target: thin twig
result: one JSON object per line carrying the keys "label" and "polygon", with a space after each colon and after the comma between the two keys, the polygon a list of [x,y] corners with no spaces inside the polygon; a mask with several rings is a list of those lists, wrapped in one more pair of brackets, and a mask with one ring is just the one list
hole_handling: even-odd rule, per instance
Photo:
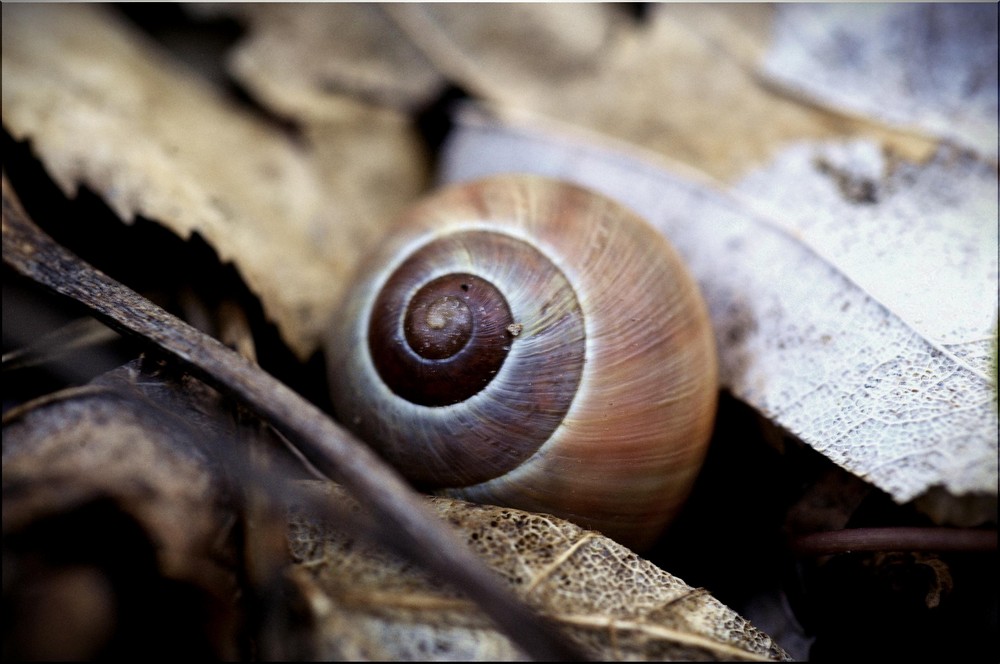
{"label": "thin twig", "polygon": [[825,555],[857,551],[924,551],[947,552],[995,552],[997,548],[997,530],[932,527],[884,527],[880,528],[857,528],[815,533],[796,538],[791,545],[793,552],[801,556]]}
{"label": "thin twig", "polygon": [[2,180],[2,219],[3,261],[18,273],[85,306],[95,316],[116,329],[160,349],[205,382],[241,401],[283,434],[326,476],[339,482],[391,530],[400,548],[413,560],[443,579],[450,579],[476,601],[506,635],[532,657],[542,660],[583,658],[583,654],[566,642],[550,622],[540,618],[510,593],[491,570],[426,505],[424,500],[395,472],[366,447],[310,403],[251,362],[98,271],[55,242],[27,217],[4,173]]}

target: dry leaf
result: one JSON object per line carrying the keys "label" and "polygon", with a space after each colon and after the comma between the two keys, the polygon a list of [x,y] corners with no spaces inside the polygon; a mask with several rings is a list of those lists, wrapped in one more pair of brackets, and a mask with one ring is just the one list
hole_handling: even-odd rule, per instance
{"label": "dry leaf", "polygon": [[591,83],[601,66],[601,61],[615,51],[628,33],[628,18],[615,6],[597,4],[404,4],[387,6],[386,11],[412,41],[441,72],[483,98],[510,104],[563,103],[562,94],[577,85]]}
{"label": "dry leaf", "polygon": [[857,135],[870,136],[914,157],[928,155],[932,142],[802,104],[762,85],[745,59],[764,50],[773,10],[765,5],[693,8],[653,5],[645,25],[631,23],[615,8],[598,5],[526,5],[513,12],[507,5],[394,5],[390,12],[413,41],[439,69],[481,97],[509,111],[528,112],[594,130],[687,163],[719,178],[729,179],[762,162],[791,141]]}
{"label": "dry leaf", "polygon": [[998,16],[996,4],[931,4],[809,5],[779,5],[776,9],[773,43],[761,61],[761,71],[771,81],[820,104],[917,130],[955,142],[995,161],[998,141]]}
{"label": "dry leaf", "polygon": [[[485,118],[468,113],[446,152],[442,172],[444,181],[466,180],[497,172],[528,171],[563,178],[593,188],[632,207],[664,232],[685,258],[707,299],[717,336],[723,384],[774,422],[800,437],[835,462],[905,502],[941,485],[955,495],[977,492],[992,496],[994,512],[997,486],[997,416],[990,381],[915,330],[784,227],[685,167],[654,160],[652,156],[576,136],[565,128]],[[978,197],[990,191],[990,167],[944,156],[922,169],[911,164],[899,172],[912,174],[894,186],[922,189],[951,169],[950,178],[979,180],[968,189]],[[978,274],[971,289],[990,297],[989,274]],[[969,203],[975,211],[991,205],[990,200]],[[987,215],[977,217],[979,225],[989,221]],[[947,201],[948,190],[935,195]],[[943,215],[950,208],[937,204]]]}
{"label": "dry leaf", "polygon": [[[190,7],[193,12],[211,15],[232,13],[248,24],[248,35],[229,55],[229,70],[270,111],[299,123],[310,150],[312,165],[322,183],[334,193],[328,225],[335,232],[340,252],[339,261],[351,266],[385,233],[385,227],[424,189],[427,179],[427,154],[411,118],[402,111],[412,111],[429,103],[441,90],[445,82],[420,56],[376,6],[346,3],[333,5],[303,5],[227,4]],[[331,276],[331,299],[336,297],[346,271]]]}
{"label": "dry leaf", "polygon": [[[513,589],[517,595],[561,626],[569,638],[600,660],[719,660],[780,660],[788,657],[779,646],[705,591],[688,586],[610,539],[553,517],[435,497],[431,502],[437,513],[464,532],[466,540]],[[290,543],[297,565],[293,576],[308,601],[318,628],[312,638],[317,659],[438,660],[524,659],[524,655],[499,634],[469,600],[412,566],[299,515],[291,520]],[[331,499],[343,503],[345,495],[329,485],[317,484],[316,489],[331,492]]]}
{"label": "dry leaf", "polygon": [[[413,150],[416,141],[406,120],[387,112],[359,125],[355,120],[370,114],[354,105],[344,125],[318,126],[306,133],[313,146],[302,148],[270,124],[241,110],[194,75],[180,68],[109,11],[94,6],[3,6],[3,123],[16,139],[29,141],[55,180],[68,195],[82,183],[98,193],[125,222],[139,215],[162,223],[184,238],[198,232],[218,253],[222,261],[234,261],[248,285],[261,299],[266,313],[277,324],[286,342],[301,358],[312,354],[335,306],[341,284],[353,270],[363,243],[380,234],[379,227],[423,182],[422,156]],[[397,196],[370,196],[373,191],[399,191]]]}
{"label": "dry leaf", "polygon": [[958,364],[989,381],[991,340],[998,309],[998,270],[997,201],[999,196],[996,166],[966,154],[946,151],[930,162],[919,165],[894,159],[873,142],[856,141],[848,143],[796,145],[781,153],[774,162],[742,179],[732,190],[748,198],[757,210],[786,228]]}
{"label": "dry leaf", "polygon": [[406,111],[417,110],[431,102],[444,88],[445,80],[384,14],[384,8],[376,4],[347,3],[325,4],[250,4],[225,3],[188,6],[192,14],[208,16],[233,16],[248,24],[248,34],[230,55],[230,67],[238,79],[281,115],[320,121],[336,120],[363,101],[370,108],[381,106]]}
{"label": "dry leaf", "polygon": [[230,4],[191,7],[197,13],[234,14],[248,24],[248,36],[231,51],[228,69],[269,110],[298,124],[309,149],[311,167],[320,182],[331,192],[324,229],[337,249],[338,272],[328,274],[326,304],[338,301],[342,285],[361,256],[366,255],[400,213],[426,187],[428,155],[411,117],[405,113],[425,105],[443,89],[444,81],[383,15],[379,6],[347,3],[306,5]]}

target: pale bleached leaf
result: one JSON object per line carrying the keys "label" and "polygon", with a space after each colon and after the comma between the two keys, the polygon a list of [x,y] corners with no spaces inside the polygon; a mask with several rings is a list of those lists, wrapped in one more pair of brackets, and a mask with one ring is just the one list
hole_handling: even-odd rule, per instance
{"label": "pale bleached leaf", "polygon": [[998,15],[996,3],[918,4],[781,4],[776,8],[773,43],[762,59],[761,70],[769,80],[821,104],[874,118],[887,123],[911,127],[955,142],[995,161],[998,141]]}
{"label": "pale bleached leaf", "polygon": [[783,225],[931,343],[980,376],[988,379],[991,344],[998,308],[998,183],[996,166],[968,154],[945,150],[929,163],[915,164],[894,159],[877,145],[865,140],[846,143],[795,145],[780,154],[773,163],[744,177],[734,188],[765,215]]}
{"label": "pale bleached leaf", "polygon": [[[465,113],[443,161],[443,181],[461,181],[497,172],[524,171],[559,177],[588,186],[630,206],[663,231],[685,258],[708,302],[716,333],[724,386],[843,467],[877,485],[903,503],[939,485],[956,494],[976,492],[997,495],[997,417],[990,381],[920,334],[784,226],[763,215],[704,176],[646,153],[548,124]],[[969,177],[969,167],[959,160],[958,177]],[[982,274],[978,287],[986,294],[988,274]],[[947,160],[925,168],[947,168]],[[974,203],[977,210],[990,201]]]}
{"label": "pale bleached leaf", "polygon": [[[703,590],[693,588],[606,537],[554,517],[436,497],[430,501],[437,513],[462,531],[468,544],[506,581],[518,596],[559,625],[567,636],[598,660],[780,660],[788,657],[770,638]],[[525,657],[459,591],[393,556],[299,515],[292,515],[289,543],[297,565],[294,576],[318,624],[310,640],[319,659],[406,660],[519,660]],[[310,483],[336,501],[345,502],[345,494],[328,484]]]}

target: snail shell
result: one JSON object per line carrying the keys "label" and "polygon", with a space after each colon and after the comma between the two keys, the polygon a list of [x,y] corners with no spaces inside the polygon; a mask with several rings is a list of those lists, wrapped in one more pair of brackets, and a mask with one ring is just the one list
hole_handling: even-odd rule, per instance
{"label": "snail shell", "polygon": [[600,531],[638,549],[650,543],[682,506],[703,461],[714,420],[717,396],[717,371],[714,338],[698,288],[668,242],[638,216],[613,201],[573,185],[533,176],[506,175],[445,189],[411,209],[380,250],[366,262],[335,321],[326,347],[334,408],[338,417],[419,487],[474,501],[554,514]]}

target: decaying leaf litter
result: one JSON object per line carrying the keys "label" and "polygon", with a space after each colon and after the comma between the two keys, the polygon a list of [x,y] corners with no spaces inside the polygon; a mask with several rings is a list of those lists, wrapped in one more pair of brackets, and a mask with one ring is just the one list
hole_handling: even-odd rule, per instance
{"label": "decaying leaf litter", "polygon": [[[834,312],[805,320],[778,294],[775,313],[758,301],[732,312],[742,324],[725,326],[719,348],[735,350],[734,375],[754,379],[741,395],[783,427],[802,437],[854,472],[888,490],[902,486],[897,499],[908,500],[937,484],[950,488],[931,509],[947,523],[971,518],[950,496],[985,487],[985,510],[973,510],[973,526],[982,513],[995,519],[995,466],[982,463],[996,458],[996,410],[989,411],[990,395],[987,380],[978,383],[961,371],[968,362],[977,363],[986,356],[976,348],[988,346],[989,328],[982,332],[982,320],[995,316],[996,251],[989,251],[990,235],[982,224],[994,220],[996,195],[991,196],[989,186],[995,190],[996,154],[979,149],[984,143],[960,138],[958,144],[972,152],[950,158],[931,122],[916,130],[876,114],[797,100],[774,90],[781,81],[772,60],[769,39],[797,20],[821,26],[824,20],[767,6],[726,11],[707,8],[657,7],[640,20],[612,9],[588,7],[578,20],[572,7],[538,9],[532,23],[540,27],[525,34],[526,44],[514,42],[500,16],[453,12],[450,8],[396,7],[387,12],[372,12],[377,25],[391,24],[396,34],[409,35],[409,44],[424,55],[427,73],[419,76],[429,89],[445,80],[463,87],[500,110],[492,122],[512,135],[521,125],[504,128],[507,116],[529,121],[533,140],[524,152],[534,156],[531,167],[586,181],[586,176],[623,186],[634,183],[645,153],[625,164],[629,175],[613,180],[605,164],[593,165],[585,177],[565,165],[579,159],[581,151],[541,150],[537,144],[554,143],[563,134],[536,120],[541,115],[585,128],[584,139],[605,147],[609,135],[615,163],[623,163],[618,148],[624,148],[632,160],[636,149],[630,143],[660,154],[654,158],[660,167],[663,155],[684,163],[668,162],[667,169],[695,184],[688,184],[696,200],[716,197],[718,189],[740,196],[726,205],[737,218],[763,216],[779,223],[780,231],[800,240],[787,201],[760,191],[784,193],[780,186],[759,187],[777,179],[803,176],[801,170],[781,170],[798,158],[815,164],[824,209],[843,205],[850,212],[886,184],[900,189],[890,171],[921,174],[920,164],[937,155],[931,166],[966,184],[948,162],[970,170],[972,187],[954,198],[979,221],[972,230],[974,254],[959,254],[958,264],[969,265],[963,256],[985,257],[985,277],[978,288],[973,282],[939,272],[972,293],[973,304],[955,315],[956,328],[931,330],[903,314],[900,304],[913,300],[912,292],[872,296],[865,281],[828,252],[829,237],[808,238],[791,252],[804,252],[801,271],[823,270],[834,280],[849,285],[835,303],[868,312],[861,320],[889,320],[900,341],[874,336],[875,346],[912,349],[900,357],[911,362],[914,357],[930,357],[912,365],[922,371],[908,385],[897,361],[879,365],[887,369],[875,388],[865,383],[860,393],[840,389],[832,410],[823,397],[824,383],[805,391],[793,378],[799,374],[816,383],[810,341],[841,343],[850,334],[834,332],[824,320],[840,321]],[[288,49],[258,47],[300,24],[323,30],[318,21],[292,18],[293,10],[240,8],[238,12],[250,16],[289,11],[289,17],[271,16],[245,19],[257,23],[257,39],[249,38],[231,52],[232,72],[260,102],[300,124],[299,139],[271,137],[268,125],[204,87],[195,76],[179,71],[124,22],[119,27],[87,9],[62,26],[56,14],[36,14],[32,21],[55,20],[38,51],[48,53],[50,75],[62,77],[49,89],[27,92],[17,86],[16,22],[4,6],[4,128],[18,139],[29,136],[47,168],[68,193],[75,190],[77,181],[103,193],[109,203],[126,221],[135,213],[165,223],[186,237],[195,228],[224,259],[232,259],[299,357],[308,355],[321,329],[324,307],[330,307],[337,280],[321,282],[328,269],[347,271],[365,243],[375,241],[383,222],[425,186],[425,155],[420,154],[408,113],[419,105],[420,90],[389,84],[386,88],[365,81],[387,81],[381,74],[366,79],[362,71],[385,71],[378,48],[365,69],[334,65],[306,76],[289,74],[303,56]],[[920,421],[938,422],[935,429],[948,438],[950,417],[965,415],[968,433],[948,456],[968,463],[941,467],[914,464],[923,478],[914,480],[905,464],[891,473],[899,481],[879,483],[876,473],[854,465],[859,450],[828,445],[832,428],[842,428],[843,418],[836,409],[852,403],[860,407],[862,422],[886,424],[864,408],[871,390],[886,392],[886,405],[913,385],[918,387],[907,425],[924,434]],[[73,43],[72,23],[86,21],[95,30],[107,31],[107,39],[98,41],[131,51],[133,64],[156,83],[115,85],[111,67],[87,45],[76,43],[87,55],[68,57],[56,44]],[[151,165],[122,146],[94,151],[62,139],[85,130],[92,137],[95,126],[115,127],[101,116],[109,113],[116,119],[134,117],[131,134],[151,137],[151,145],[133,153],[153,157]],[[191,131],[209,131],[214,137],[220,126],[233,126],[232,147],[213,154],[212,140],[178,141],[191,119],[203,120]],[[214,165],[238,149],[247,171],[224,168],[230,183],[213,182],[212,177],[158,177],[162,173],[216,172]],[[779,358],[794,354],[803,360],[797,374],[754,374],[753,368],[772,352]],[[776,320],[779,329],[800,343],[796,353],[786,353],[774,339],[752,344],[754,328]],[[475,172],[455,166],[461,146],[477,136],[460,133],[446,153],[454,160],[445,169],[447,179],[469,178]],[[252,242],[276,227],[266,222],[277,215],[301,220],[300,231],[290,233],[285,228],[273,242]],[[259,227],[237,240],[228,229],[234,224],[222,221],[221,230],[205,230],[224,219],[263,219]],[[920,96],[926,118],[955,106],[946,93]],[[823,186],[845,184],[862,193],[839,203]],[[546,26],[579,20],[578,42]],[[542,59],[550,64],[541,80],[533,79],[523,62]],[[832,413],[830,419],[819,419],[816,438],[810,438],[799,421],[803,417],[814,425],[817,412]],[[884,223],[879,205],[870,214],[852,216],[852,224]],[[149,114],[149,100],[180,100],[185,109],[164,105],[162,114]],[[732,290],[711,305],[726,310],[726,302],[746,303],[747,299]],[[863,461],[876,451],[875,470],[886,467],[877,445],[860,455]],[[990,111],[988,94],[985,103],[967,104],[965,113]],[[280,259],[290,251],[293,256],[318,256],[290,265]],[[54,119],[54,129],[31,125],[35,118]],[[393,154],[391,163],[359,158],[377,154]],[[265,154],[256,163],[247,150],[259,144]],[[359,162],[359,173],[348,176],[342,164]],[[352,192],[345,185],[370,182],[371,188]],[[841,140],[853,140],[845,166]],[[960,233],[950,247],[969,245],[969,238]],[[246,198],[246,190],[261,191],[260,204]],[[497,152],[497,163],[510,153],[510,142]],[[635,63],[675,63],[675,67],[638,66]],[[693,259],[709,262],[712,256],[703,249]],[[188,148],[196,144],[207,147],[203,157]],[[869,275],[867,285],[893,282]],[[647,188],[664,185],[658,173]],[[904,211],[916,204],[898,196]],[[352,212],[331,221],[332,210]],[[260,172],[275,176],[264,178],[273,191],[262,186]],[[129,90],[146,90],[145,96],[121,94]],[[369,193],[390,190],[391,200]],[[544,47],[563,49],[561,54],[545,54]],[[745,112],[729,112],[737,99]],[[904,330],[916,328],[916,336],[907,340]],[[342,187],[326,189],[326,182],[341,182]],[[834,375],[838,365],[826,365],[825,372]],[[754,319],[755,309],[773,314]],[[641,197],[625,201],[641,208]],[[974,306],[979,287],[983,306]],[[331,63],[345,61],[345,55],[328,59]],[[62,118],[50,108],[67,109]],[[865,378],[864,367],[850,367]],[[694,173],[693,168],[712,177],[715,181]],[[358,118],[374,119],[358,127]],[[92,75],[107,66],[106,76]],[[72,91],[85,93],[73,102]],[[30,99],[32,92],[41,92],[41,99]],[[115,146],[112,130],[106,144]],[[945,15],[950,25],[962,22]],[[73,71],[79,60],[89,64]],[[504,36],[490,41],[490,32]]]}

